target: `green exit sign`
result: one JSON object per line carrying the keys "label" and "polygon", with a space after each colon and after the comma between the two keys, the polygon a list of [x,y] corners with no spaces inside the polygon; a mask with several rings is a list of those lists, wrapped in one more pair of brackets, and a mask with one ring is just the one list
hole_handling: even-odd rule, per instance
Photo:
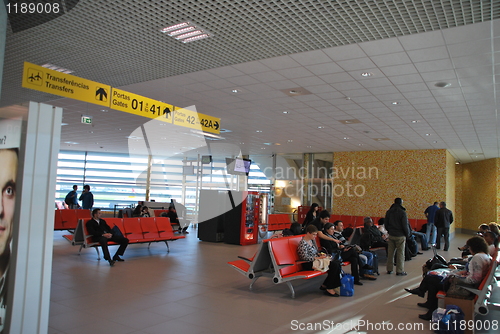
{"label": "green exit sign", "polygon": [[82,116],[81,119],[81,123],[86,124],[92,124],[92,118],[88,116]]}

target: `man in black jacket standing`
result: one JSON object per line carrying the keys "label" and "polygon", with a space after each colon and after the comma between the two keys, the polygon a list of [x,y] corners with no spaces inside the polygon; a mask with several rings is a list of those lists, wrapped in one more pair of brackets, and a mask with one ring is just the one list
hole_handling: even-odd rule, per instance
{"label": "man in black jacket standing", "polygon": [[449,247],[449,231],[450,225],[454,222],[452,211],[446,208],[446,202],[439,202],[440,209],[436,211],[434,221],[434,223],[437,228],[437,232],[436,249],[440,249],[441,236],[444,235],[444,251],[448,251]]}
{"label": "man in black jacket standing", "polygon": [[404,255],[406,238],[409,237],[410,233],[406,210],[402,205],[403,201],[401,198],[396,198],[390,209],[386,212],[385,221],[385,226],[389,234],[388,243],[387,273],[392,275],[394,263],[394,254],[396,251],[396,275],[403,276],[408,275],[404,270],[404,263],[405,257]]}
{"label": "man in black jacket standing", "polygon": [[[86,222],[87,232],[91,235],[94,242],[99,242],[102,248],[103,252],[104,259],[109,262],[110,266],[114,265],[115,261],[124,261],[119,255],[123,255],[125,250],[128,246],[129,240],[123,236],[113,235],[111,229],[108,225],[105,220],[101,219],[101,209],[94,209],[92,212],[92,219]],[[120,245],[115,255],[111,259],[108,247],[108,241],[112,241],[117,243]]]}

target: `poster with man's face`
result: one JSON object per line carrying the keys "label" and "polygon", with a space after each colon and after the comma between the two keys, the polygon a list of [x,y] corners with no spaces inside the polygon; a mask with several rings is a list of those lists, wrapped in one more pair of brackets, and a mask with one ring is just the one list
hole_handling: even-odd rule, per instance
{"label": "poster with man's face", "polygon": [[0,332],[2,334],[7,320],[6,315],[9,302],[7,299],[7,292],[9,289],[9,284],[8,275],[12,245],[12,239],[14,224],[17,174],[19,150],[21,134],[21,120],[3,119],[0,118]]}

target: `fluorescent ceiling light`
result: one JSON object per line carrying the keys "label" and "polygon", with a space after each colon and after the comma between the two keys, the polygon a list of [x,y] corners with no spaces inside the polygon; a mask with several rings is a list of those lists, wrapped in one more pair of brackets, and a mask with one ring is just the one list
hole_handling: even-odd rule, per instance
{"label": "fluorescent ceiling light", "polygon": [[198,27],[194,23],[190,22],[181,22],[183,23],[176,24],[162,29],[161,32],[167,33],[169,36],[181,41],[184,43],[188,43],[194,41],[212,36],[212,35],[202,28]]}
{"label": "fluorescent ceiling light", "polygon": [[67,74],[73,73],[74,71],[60,67],[59,66],[48,63],[46,64],[41,65],[42,67],[57,71]]}
{"label": "fluorescent ceiling light", "polygon": [[184,39],[186,38],[195,36],[203,33],[204,32],[200,30],[196,30],[188,33],[183,34],[175,37],[175,39],[180,40],[180,39]]}
{"label": "fluorescent ceiling light", "polygon": [[173,31],[169,33],[168,32],[168,36],[175,36],[186,33],[188,32],[197,29],[193,26],[190,26],[185,28]]}
{"label": "fluorescent ceiling light", "polygon": [[168,32],[180,29],[184,27],[185,27],[189,26],[189,22],[184,22],[177,24],[166,27],[161,30],[161,32],[167,33]]}
{"label": "fluorescent ceiling light", "polygon": [[198,40],[210,37],[210,35],[208,34],[203,34],[193,37],[187,38],[181,41],[184,43],[187,43]]}

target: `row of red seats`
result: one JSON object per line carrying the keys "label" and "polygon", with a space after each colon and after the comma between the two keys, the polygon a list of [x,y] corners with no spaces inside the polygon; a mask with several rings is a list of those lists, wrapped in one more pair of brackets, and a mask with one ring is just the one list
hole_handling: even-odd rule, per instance
{"label": "row of red seats", "polygon": [[[323,272],[311,270],[306,271],[302,269],[302,262],[298,256],[297,247],[303,235],[266,239],[260,245],[255,255],[251,259],[242,258],[239,260],[228,262],[231,267],[252,280],[250,287],[251,290],[258,277],[265,276],[272,278],[274,284],[287,283],[292,294],[292,298],[295,298],[295,292],[293,287],[291,281],[298,279],[308,279],[325,274]],[[319,245],[319,238],[315,238],[318,245]],[[349,265],[349,262],[344,262],[343,265]],[[269,268],[274,268],[270,272]]]}
{"label": "row of red seats", "polygon": [[[168,240],[169,241],[185,238],[183,235],[175,235],[168,217],[148,217],[146,218],[109,218],[105,220],[112,229],[116,225],[125,237],[129,238],[129,243],[140,243],[165,242],[169,252]],[[94,247],[98,255],[98,259],[100,259],[98,244],[92,240],[92,235],[89,234],[86,227],[85,220],[80,219],[75,230],[75,234],[67,235],[62,236],[66,239],[73,245],[80,245],[80,253],[82,248]],[[115,245],[116,243],[110,241],[108,245]]]}
{"label": "row of red seats", "polygon": [[[268,231],[282,230],[290,227],[291,222],[288,214],[269,214],[268,217]],[[357,227],[363,227],[364,221],[365,216],[361,216],[339,215],[331,214],[329,221],[333,223],[338,220],[341,220],[344,224],[344,228],[349,227],[354,229]],[[409,223],[414,230],[419,231],[422,227],[422,225],[427,223],[427,219],[409,219]],[[374,223],[378,225],[378,220],[383,217],[371,217]]]}
{"label": "row of red seats", "polygon": [[273,231],[282,230],[290,227],[291,223],[289,216],[289,214],[269,214],[268,217],[268,231]]}
{"label": "row of red seats", "polygon": [[168,217],[141,217],[139,218],[108,218],[106,221],[110,227],[117,226],[125,237],[129,239],[129,243],[136,243],[153,242],[167,240],[173,240],[180,239],[185,237],[181,235],[175,235]]}
{"label": "row of red seats", "polygon": [[[344,224],[344,228],[349,227],[355,228],[358,227],[363,227],[364,223],[364,216],[359,216],[337,215],[331,215],[329,222],[334,222],[337,220],[341,220]],[[419,231],[423,225],[427,223],[427,219],[408,219],[411,226],[414,230]],[[374,223],[378,225],[378,220],[383,217],[371,217]]]}
{"label": "row of red seats", "polygon": [[77,225],[79,219],[89,220],[91,218],[91,214],[90,210],[78,209],[56,209],[54,217],[54,230],[72,230],[76,229]]}

